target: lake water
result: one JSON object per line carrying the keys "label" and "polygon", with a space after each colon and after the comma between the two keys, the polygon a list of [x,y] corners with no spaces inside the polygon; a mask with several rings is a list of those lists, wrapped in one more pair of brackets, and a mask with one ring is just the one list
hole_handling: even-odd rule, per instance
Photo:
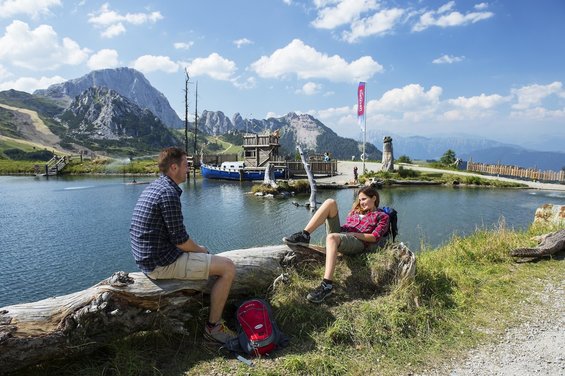
{"label": "lake water", "polygon": [[[130,253],[129,228],[132,211],[139,195],[146,185],[127,185],[122,178],[83,178],[79,177],[61,178],[5,177],[0,178],[0,307],[66,294],[90,287],[118,270],[138,271]],[[438,187],[404,187],[381,190],[381,205],[395,207],[399,213],[399,239],[417,252],[423,243],[436,247],[446,241],[455,233],[461,235],[472,233],[477,228],[494,228],[502,217],[509,228],[524,229],[531,224],[536,208],[546,203],[565,204],[565,192]],[[301,203],[308,202],[309,194],[286,199],[260,198],[245,193],[250,191],[251,183],[225,182],[196,179],[182,185],[184,192],[181,196],[187,229],[192,238],[209,248],[213,253],[256,246],[280,244],[283,236],[302,229],[312,215],[308,209],[292,205],[293,200]],[[342,219],[351,206],[355,193],[352,189],[318,191],[318,202],[330,197],[338,200]],[[322,243],[325,232],[320,228],[314,235],[314,242]]]}

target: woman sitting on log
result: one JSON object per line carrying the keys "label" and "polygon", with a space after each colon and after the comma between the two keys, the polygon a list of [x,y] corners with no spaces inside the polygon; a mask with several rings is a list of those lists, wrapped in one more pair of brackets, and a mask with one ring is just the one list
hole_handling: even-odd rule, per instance
{"label": "woman sitting on log", "polygon": [[283,239],[286,244],[308,246],[310,242],[310,234],[325,222],[326,226],[326,256],[324,277],[319,287],[308,294],[307,299],[314,303],[320,303],[333,292],[333,276],[335,269],[338,252],[349,255],[372,251],[384,245],[388,237],[389,227],[389,216],[379,208],[379,195],[375,188],[368,186],[361,188],[351,210],[348,214],[344,225],[340,225],[337,202],[332,199],[327,199],[316,212],[303,230]]}

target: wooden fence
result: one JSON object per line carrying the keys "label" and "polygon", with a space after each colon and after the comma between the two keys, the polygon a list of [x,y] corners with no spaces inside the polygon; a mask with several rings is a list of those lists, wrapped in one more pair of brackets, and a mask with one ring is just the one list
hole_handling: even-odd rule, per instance
{"label": "wooden fence", "polygon": [[516,166],[500,165],[491,165],[469,161],[467,164],[467,171],[479,172],[491,175],[495,175],[534,181],[553,182],[565,183],[565,171],[556,172],[554,171],[543,171],[536,169],[528,168],[524,168]]}

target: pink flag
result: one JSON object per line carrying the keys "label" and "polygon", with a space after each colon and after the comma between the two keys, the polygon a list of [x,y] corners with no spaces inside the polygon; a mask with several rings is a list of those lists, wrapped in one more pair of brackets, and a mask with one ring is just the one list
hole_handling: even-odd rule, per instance
{"label": "pink flag", "polygon": [[360,117],[364,116],[365,112],[365,82],[359,82],[358,91],[358,117]]}

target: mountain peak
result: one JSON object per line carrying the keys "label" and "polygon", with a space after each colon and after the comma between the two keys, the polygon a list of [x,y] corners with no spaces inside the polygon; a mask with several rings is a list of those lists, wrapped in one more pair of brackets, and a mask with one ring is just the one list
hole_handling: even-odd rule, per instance
{"label": "mountain peak", "polygon": [[165,124],[170,127],[177,128],[181,128],[184,124],[172,108],[164,95],[152,86],[142,73],[132,68],[124,67],[119,68],[95,70],[81,77],[49,86],[46,90],[36,90],[33,94],[49,97],[63,102],[68,106],[75,97],[92,87],[105,87],[113,90],[137,104],[139,107],[148,109],[160,119]]}

